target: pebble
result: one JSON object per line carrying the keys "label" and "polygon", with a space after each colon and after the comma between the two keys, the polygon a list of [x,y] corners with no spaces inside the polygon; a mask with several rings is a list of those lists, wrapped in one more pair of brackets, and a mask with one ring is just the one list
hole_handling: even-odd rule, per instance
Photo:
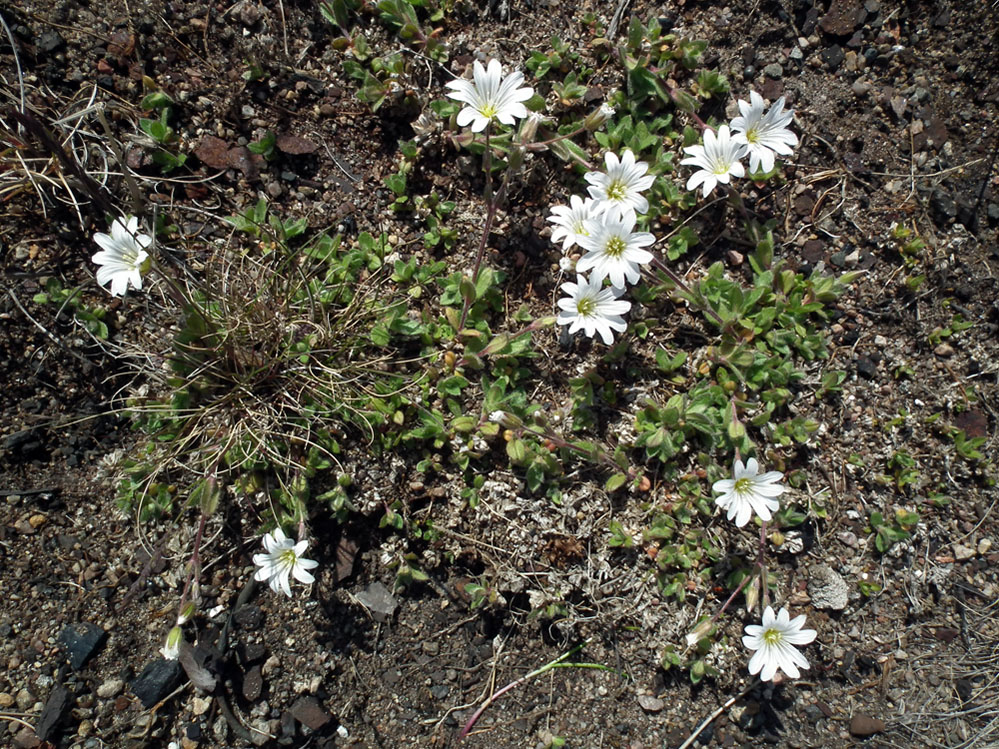
{"label": "pebble", "polygon": [[96,691],[99,698],[104,699],[108,699],[116,696],[124,689],[124,681],[121,679],[109,679],[98,686]]}
{"label": "pebble", "polygon": [[951,357],[954,353],[954,348],[950,345],[946,343],[942,343],[934,348],[934,353],[938,356],[943,358],[947,358]]}
{"label": "pebble", "polygon": [[35,702],[35,698],[33,694],[25,688],[23,688],[16,694],[15,701],[20,711],[25,712],[29,711]]}
{"label": "pebble", "polygon": [[965,561],[974,557],[976,552],[976,550],[970,547],[960,544],[954,544],[952,548],[954,556],[957,561]]}
{"label": "pebble", "polygon": [[773,79],[778,79],[782,78],[784,72],[782,66],[777,63],[771,63],[764,67],[763,72],[765,75]]}
{"label": "pebble", "polygon": [[816,609],[843,610],[847,605],[849,597],[849,588],[843,577],[837,572],[827,565],[818,565],[809,569],[808,592],[812,600],[812,604]]}
{"label": "pebble", "polygon": [[638,698],[639,706],[645,711],[651,713],[657,713],[664,709],[665,705],[664,701],[662,699],[648,695],[640,695]]}
{"label": "pebble", "polygon": [[871,84],[858,78],[851,86],[853,93],[858,97],[863,97],[867,95],[871,89]]}
{"label": "pebble", "polygon": [[884,722],[877,718],[872,717],[862,713],[858,713],[851,718],[849,729],[850,734],[856,737],[866,737],[884,731],[886,727]]}
{"label": "pebble", "polygon": [[14,697],[6,692],[0,692],[0,709],[7,708],[14,704]]}

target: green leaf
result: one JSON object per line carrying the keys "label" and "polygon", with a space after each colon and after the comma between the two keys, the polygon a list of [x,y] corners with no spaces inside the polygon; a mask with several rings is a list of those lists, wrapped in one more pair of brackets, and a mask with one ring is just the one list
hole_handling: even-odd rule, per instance
{"label": "green leaf", "polygon": [[610,493],[614,492],[626,484],[628,480],[628,475],[624,473],[617,473],[609,477],[605,483],[604,488],[606,492]]}

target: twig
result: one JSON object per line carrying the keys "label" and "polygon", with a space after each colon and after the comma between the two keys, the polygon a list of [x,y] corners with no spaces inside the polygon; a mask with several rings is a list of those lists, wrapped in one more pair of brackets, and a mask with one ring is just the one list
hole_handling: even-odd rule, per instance
{"label": "twig", "polygon": [[726,702],[721,705],[699,724],[692,734],[677,749],[688,749],[709,724],[737,701],[745,696],[756,684],[757,680],[755,678],[742,692],[729,698]]}

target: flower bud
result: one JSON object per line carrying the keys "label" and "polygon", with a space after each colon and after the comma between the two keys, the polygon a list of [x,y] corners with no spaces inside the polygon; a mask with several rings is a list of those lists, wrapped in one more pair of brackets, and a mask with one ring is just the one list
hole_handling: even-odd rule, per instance
{"label": "flower bud", "polygon": [[166,639],[164,647],[160,649],[162,656],[168,660],[177,660],[179,656],[179,646],[182,639],[182,631],[180,626],[175,626],[170,630]]}
{"label": "flower bud", "polygon": [[584,118],[583,124],[586,130],[592,132],[597,130],[602,127],[607,120],[615,114],[615,109],[607,104],[604,103]]}
{"label": "flower bud", "polygon": [[497,410],[490,413],[489,418],[490,422],[498,423],[506,429],[517,429],[523,426],[523,421],[515,415],[501,410]]}
{"label": "flower bud", "polygon": [[536,112],[531,112],[521,123],[519,134],[519,143],[526,144],[534,141],[539,125],[544,120],[543,116]]}
{"label": "flower bud", "polygon": [[714,624],[710,618],[702,620],[685,638],[688,647],[694,647],[700,640],[709,635],[713,628]]}
{"label": "flower bud", "polygon": [[196,605],[193,601],[187,603],[178,616],[176,622],[176,626],[181,626],[192,618],[196,610]]}

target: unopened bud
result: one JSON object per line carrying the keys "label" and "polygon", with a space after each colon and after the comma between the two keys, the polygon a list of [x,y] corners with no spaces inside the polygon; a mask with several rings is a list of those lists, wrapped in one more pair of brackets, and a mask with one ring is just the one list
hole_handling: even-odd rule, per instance
{"label": "unopened bud", "polygon": [[176,622],[177,626],[181,626],[192,618],[196,610],[196,606],[194,602],[188,602],[178,616]]}
{"label": "unopened bud", "polygon": [[605,103],[586,116],[583,123],[586,130],[591,131],[595,131],[602,127],[615,113],[615,109]]}
{"label": "unopened bud", "polygon": [[544,119],[542,115],[536,112],[532,112],[527,117],[522,120],[519,133],[519,140],[521,144],[527,144],[534,141],[538,128],[541,123]]}
{"label": "unopened bud", "polygon": [[175,626],[170,630],[166,639],[164,647],[159,650],[166,660],[177,660],[179,656],[179,647],[182,637],[182,631],[180,626]]}
{"label": "unopened bud", "polygon": [[506,429],[517,429],[523,426],[523,421],[515,415],[501,410],[497,410],[490,413],[489,418],[490,421],[499,424]]}
{"label": "unopened bud", "polygon": [[705,619],[698,624],[691,632],[686,635],[686,642],[688,647],[694,647],[700,640],[709,635],[713,627],[713,622],[709,619]]}

